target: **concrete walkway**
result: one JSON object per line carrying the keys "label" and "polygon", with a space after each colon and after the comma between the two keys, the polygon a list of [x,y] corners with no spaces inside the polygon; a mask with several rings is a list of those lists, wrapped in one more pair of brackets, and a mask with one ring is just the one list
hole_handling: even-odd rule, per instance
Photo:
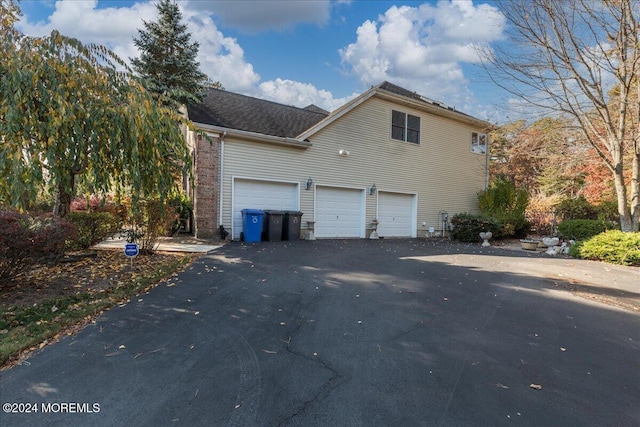
{"label": "concrete walkway", "polygon": [[[227,241],[212,241],[202,240],[191,237],[161,237],[155,250],[159,251],[170,252],[197,253],[207,253],[222,247]],[[125,238],[110,238],[94,246],[93,249],[124,249],[125,245],[127,242]]]}

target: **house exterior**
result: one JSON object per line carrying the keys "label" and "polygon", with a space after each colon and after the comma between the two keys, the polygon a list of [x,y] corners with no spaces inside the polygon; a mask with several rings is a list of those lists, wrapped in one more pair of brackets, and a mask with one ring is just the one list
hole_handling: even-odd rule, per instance
{"label": "house exterior", "polygon": [[302,211],[302,235],[308,228],[307,221],[314,221],[316,238],[367,238],[371,232],[374,219],[378,222],[377,232],[382,237],[423,237],[432,226],[437,234],[443,231],[442,215],[477,211],[477,193],[486,187],[488,159],[488,123],[384,81],[331,113],[314,106],[298,108],[220,90],[212,89],[201,104],[188,106],[188,115],[198,128],[209,135],[211,142],[192,132],[187,133],[194,157],[194,232],[199,237],[216,237],[220,225],[230,232],[233,239],[239,239],[242,231],[242,208]]}

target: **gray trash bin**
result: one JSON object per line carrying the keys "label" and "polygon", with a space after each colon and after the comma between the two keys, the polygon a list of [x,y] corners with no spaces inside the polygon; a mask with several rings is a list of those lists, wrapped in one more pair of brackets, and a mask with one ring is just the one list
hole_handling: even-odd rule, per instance
{"label": "gray trash bin", "polygon": [[282,241],[282,227],[284,212],[275,210],[265,210],[264,212],[265,216],[264,221],[263,236],[263,240],[270,241]]}
{"label": "gray trash bin", "polygon": [[296,240],[300,240],[301,220],[303,213],[299,211],[285,211],[284,215],[282,235],[282,240],[286,240],[291,241]]}

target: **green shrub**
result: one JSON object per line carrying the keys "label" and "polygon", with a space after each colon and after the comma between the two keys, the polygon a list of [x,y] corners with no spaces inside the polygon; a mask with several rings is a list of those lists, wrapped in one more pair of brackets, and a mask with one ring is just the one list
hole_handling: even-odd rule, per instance
{"label": "green shrub", "polygon": [[530,230],[530,223],[523,214],[511,213],[513,214],[498,215],[494,216],[494,222],[501,227],[494,232],[494,238],[506,238],[510,237],[521,238],[525,238]]}
{"label": "green shrub", "polygon": [[596,206],[597,215],[597,219],[604,221],[614,222],[615,223],[619,222],[619,218],[618,207],[617,201],[605,201]]}
{"label": "green shrub", "polygon": [[525,217],[525,212],[528,202],[528,194],[526,190],[516,188],[514,183],[503,178],[499,178],[491,184],[487,190],[483,191],[478,194],[478,204],[483,216],[491,219],[499,227],[492,230],[494,238],[509,237],[525,238],[530,229],[530,224]]}
{"label": "green shrub", "polygon": [[590,238],[616,226],[614,223],[607,222],[599,220],[581,219],[575,219],[573,220],[565,220],[558,225],[558,229],[562,236],[567,239],[582,240]]}
{"label": "green shrub", "polygon": [[581,196],[576,199],[566,199],[560,202],[557,208],[558,217],[560,221],[576,219],[590,219],[594,220],[598,219],[598,209],[592,205],[582,196]]}
{"label": "green shrub", "polygon": [[603,261],[615,264],[633,266],[640,266],[640,233],[627,233],[617,230],[610,230],[595,236],[585,241],[576,243],[570,247],[570,254],[575,257],[579,258]]}
{"label": "green shrub", "polygon": [[454,215],[451,220],[452,228],[451,235],[453,239],[464,242],[479,242],[479,233],[489,231],[496,234],[502,225],[493,220],[482,216],[464,213]]}
{"label": "green shrub", "polygon": [[[34,264],[44,262],[54,261],[64,255],[66,241],[75,238],[75,226],[67,221],[50,215],[34,216],[10,210],[0,210],[0,279],[10,279],[19,273],[28,269]],[[0,288],[11,283],[10,280],[0,280]]]}
{"label": "green shrub", "polygon": [[71,241],[68,247],[73,250],[80,249],[86,249],[116,233],[121,229],[121,224],[117,217],[111,213],[107,212],[70,212],[65,218],[76,226],[78,234],[76,239]]}
{"label": "green shrub", "polygon": [[526,190],[516,188],[514,183],[504,178],[499,178],[491,183],[488,189],[478,194],[478,205],[483,216],[495,217],[499,215],[509,216],[516,215],[524,215],[528,202],[528,194]]}

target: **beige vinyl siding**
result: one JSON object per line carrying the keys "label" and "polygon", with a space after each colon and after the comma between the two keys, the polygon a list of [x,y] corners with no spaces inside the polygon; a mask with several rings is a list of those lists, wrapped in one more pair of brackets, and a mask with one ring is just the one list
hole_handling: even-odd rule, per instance
{"label": "beige vinyl siding", "polygon": [[[222,219],[225,226],[231,224],[231,186],[232,176],[300,182],[300,207],[304,214],[301,221],[313,220],[313,190],[305,190],[304,182],[311,177],[316,185],[340,186],[367,190],[374,182],[379,191],[385,191],[417,194],[417,234],[422,237],[430,225],[440,230],[439,211],[447,211],[451,217],[455,213],[476,211],[476,193],[483,189],[485,180],[485,156],[471,153],[471,132],[483,130],[449,119],[435,116],[373,97],[309,138],[313,145],[309,148],[295,148],[264,143],[242,141],[229,136],[224,141],[223,212]],[[391,121],[392,109],[421,117],[420,145],[391,139]],[[376,217],[376,195],[370,195],[366,190],[366,224]],[[339,150],[346,150],[351,154],[345,157],[338,154]]]}

